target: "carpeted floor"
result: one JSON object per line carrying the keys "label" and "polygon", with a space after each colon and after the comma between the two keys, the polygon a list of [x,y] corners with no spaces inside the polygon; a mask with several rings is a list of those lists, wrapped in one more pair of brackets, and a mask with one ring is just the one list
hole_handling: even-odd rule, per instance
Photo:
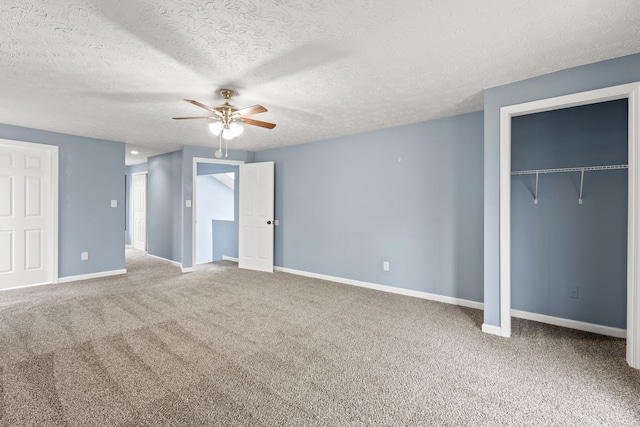
{"label": "carpeted floor", "polygon": [[640,372],[629,368],[625,361],[625,341],[513,318],[513,338],[505,339],[481,333],[481,311],[280,273],[269,274],[240,270],[231,262],[212,263],[186,275],[177,268],[129,250],[126,276],[0,292],[0,425],[39,426],[78,425],[86,426],[289,425],[299,426],[384,425],[612,425],[640,425]]}

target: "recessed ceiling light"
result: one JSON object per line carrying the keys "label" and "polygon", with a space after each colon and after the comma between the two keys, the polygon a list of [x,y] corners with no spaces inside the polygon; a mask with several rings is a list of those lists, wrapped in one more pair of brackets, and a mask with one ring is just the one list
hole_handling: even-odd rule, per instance
{"label": "recessed ceiling light", "polygon": [[129,152],[134,155],[136,155],[140,153],[136,150],[133,150]]}

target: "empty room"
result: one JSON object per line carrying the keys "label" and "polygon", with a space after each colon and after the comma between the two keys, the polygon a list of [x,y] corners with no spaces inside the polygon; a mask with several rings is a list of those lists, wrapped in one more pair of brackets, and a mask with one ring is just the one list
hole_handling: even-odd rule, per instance
{"label": "empty room", "polygon": [[222,426],[640,425],[640,8],[638,1],[380,1],[190,1],[4,0],[0,10],[0,426]]}

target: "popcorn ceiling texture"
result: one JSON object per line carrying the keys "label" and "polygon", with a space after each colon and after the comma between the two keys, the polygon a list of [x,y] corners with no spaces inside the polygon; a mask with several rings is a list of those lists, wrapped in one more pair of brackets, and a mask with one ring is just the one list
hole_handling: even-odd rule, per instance
{"label": "popcorn ceiling texture", "polygon": [[336,1],[268,0],[255,1],[113,0],[4,0],[0,6],[0,122],[9,124],[126,142],[147,152],[163,152],[179,149],[183,144],[212,145],[205,121],[172,121],[171,116],[201,115],[201,110],[181,100],[188,97],[215,106],[222,102],[216,90],[227,86],[239,92],[232,103],[239,107],[261,103],[271,110],[255,118],[279,124],[274,130],[247,127],[245,135],[232,142],[235,149],[255,151],[325,139],[483,109],[482,89],[578,65],[640,52],[640,2],[633,0],[603,1],[599,0],[473,1],[421,1],[392,2],[379,0]]}

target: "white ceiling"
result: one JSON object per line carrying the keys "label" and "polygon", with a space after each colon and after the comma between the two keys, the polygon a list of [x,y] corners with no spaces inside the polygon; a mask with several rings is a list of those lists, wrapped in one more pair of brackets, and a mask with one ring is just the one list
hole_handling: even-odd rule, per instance
{"label": "white ceiling", "polygon": [[238,91],[232,103],[240,108],[260,103],[270,110],[252,118],[278,123],[274,130],[246,126],[245,134],[229,143],[231,148],[252,151],[297,144],[479,110],[483,108],[482,89],[570,67],[640,52],[640,0],[320,0],[1,0],[0,13],[0,123],[10,124],[124,142],[142,153],[137,156],[126,155],[128,165],[144,160],[145,156],[179,149],[184,144],[209,146],[217,142],[208,131],[206,120],[173,121],[174,116],[206,115],[206,111],[182,101],[184,97],[214,106],[222,103],[217,91],[225,86]]}

